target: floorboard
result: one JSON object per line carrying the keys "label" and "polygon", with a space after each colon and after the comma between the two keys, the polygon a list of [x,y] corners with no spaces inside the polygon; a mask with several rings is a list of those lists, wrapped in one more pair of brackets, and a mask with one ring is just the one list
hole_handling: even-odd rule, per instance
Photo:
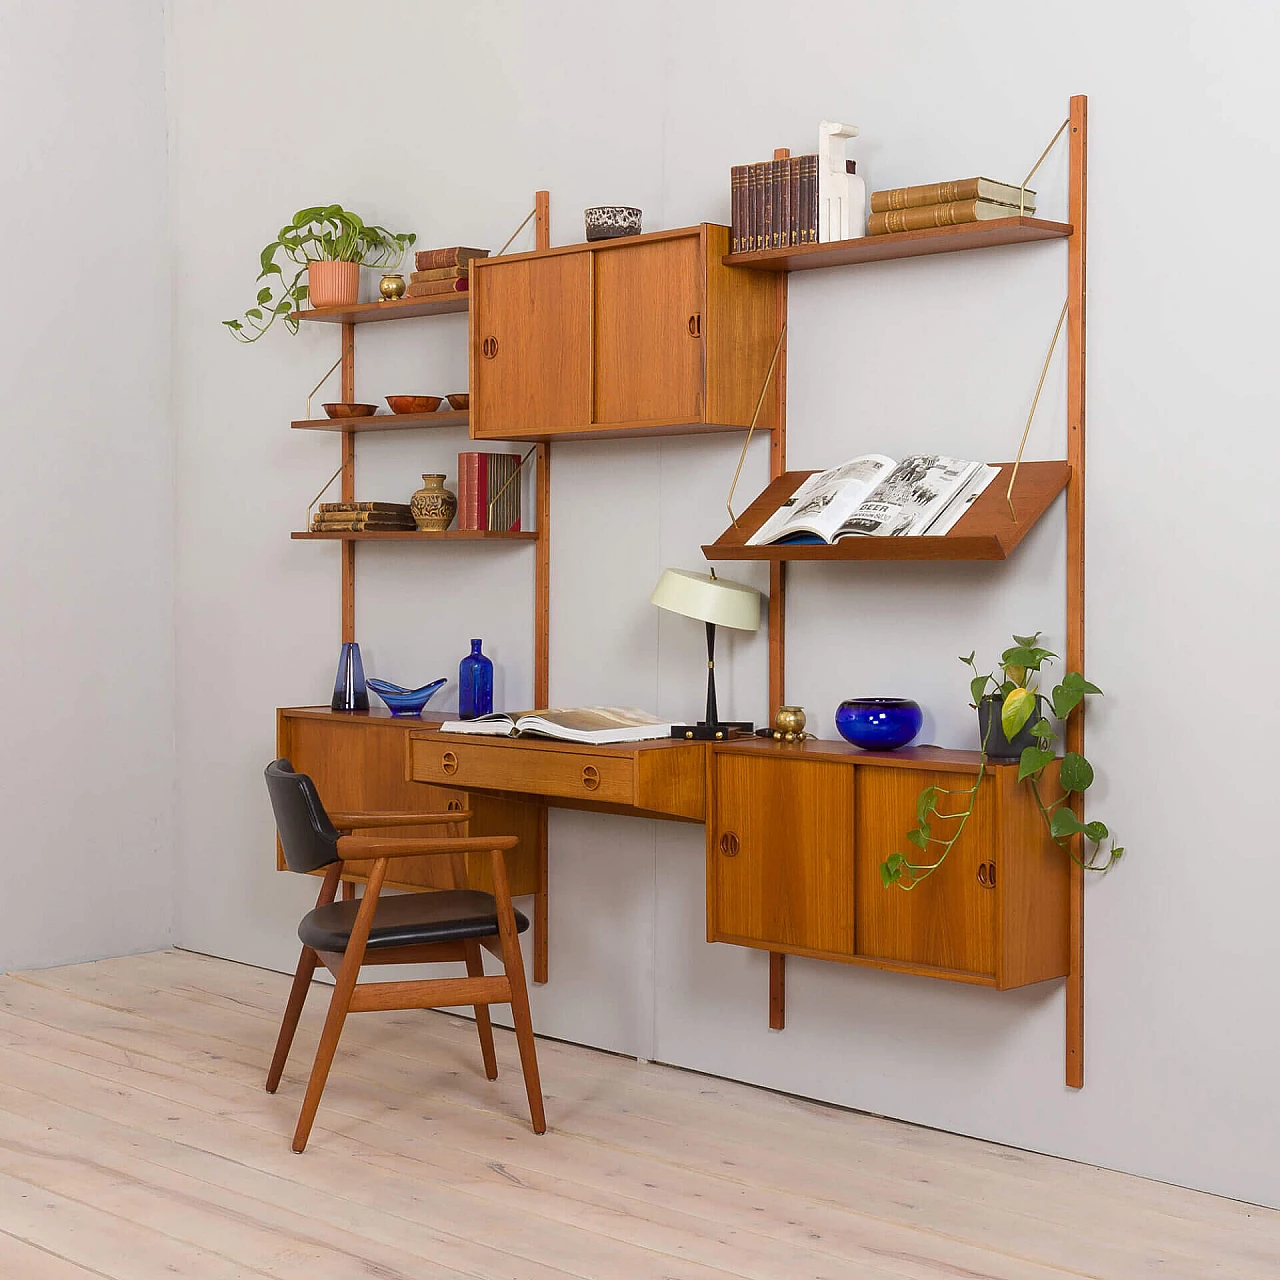
{"label": "floorboard", "polygon": [[278,1095],[261,1087],[289,980],[275,973],[173,951],[0,978],[0,1275],[33,1280],[142,1280],[179,1273],[190,1280],[345,1280],[352,1275],[529,1280],[1073,1280],[1277,1280],[1280,1213],[551,1041],[538,1042],[551,1132],[541,1138],[530,1132],[513,1036],[497,1029],[500,1080],[484,1080],[473,1025],[441,1013],[387,1013],[349,1018],[308,1152],[296,1157],[288,1144],[329,992],[314,988]]}

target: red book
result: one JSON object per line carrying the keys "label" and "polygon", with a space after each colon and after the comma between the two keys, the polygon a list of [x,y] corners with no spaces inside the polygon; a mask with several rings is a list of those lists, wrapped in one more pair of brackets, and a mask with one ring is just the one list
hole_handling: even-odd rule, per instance
{"label": "red book", "polygon": [[448,267],[458,267],[466,265],[472,258],[483,258],[489,255],[490,250],[457,246],[419,251],[415,252],[415,265],[418,272]]}

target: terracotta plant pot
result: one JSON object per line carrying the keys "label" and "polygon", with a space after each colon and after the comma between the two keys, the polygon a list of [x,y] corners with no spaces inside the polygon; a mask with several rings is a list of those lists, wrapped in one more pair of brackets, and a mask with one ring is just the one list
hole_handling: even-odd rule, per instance
{"label": "terracotta plant pot", "polygon": [[308,263],[308,296],[312,307],[323,308],[352,305],[358,302],[360,277],[359,263],[339,261],[324,261]]}

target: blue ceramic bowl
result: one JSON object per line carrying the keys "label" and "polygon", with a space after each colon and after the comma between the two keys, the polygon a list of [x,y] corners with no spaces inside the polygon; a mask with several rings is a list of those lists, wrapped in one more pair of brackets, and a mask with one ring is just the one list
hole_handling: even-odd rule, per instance
{"label": "blue ceramic bowl", "polygon": [[368,677],[366,683],[386,705],[394,716],[418,716],[432,696],[447,682],[447,678],[442,678],[416,689],[409,690],[388,682]]}
{"label": "blue ceramic bowl", "polygon": [[912,741],[920,731],[923,721],[921,708],[915,701],[906,699],[873,697],[847,700],[841,703],[835,714],[836,728],[843,738],[854,745],[867,750],[891,751],[903,747]]}

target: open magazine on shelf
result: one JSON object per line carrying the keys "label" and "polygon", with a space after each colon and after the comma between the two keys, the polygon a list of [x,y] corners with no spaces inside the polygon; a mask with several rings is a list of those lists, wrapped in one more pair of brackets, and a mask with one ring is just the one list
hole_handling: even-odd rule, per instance
{"label": "open magazine on shelf", "polygon": [[982,463],[929,454],[910,455],[898,461],[880,454],[867,454],[808,477],[748,541],[747,545],[807,542],[833,543],[848,536],[942,536],[949,532],[999,472],[999,468]]}
{"label": "open magazine on shelf", "polygon": [[468,720],[446,721],[438,728],[441,733],[474,734],[493,736],[538,736],[585,744],[621,743],[670,737],[673,722],[661,720],[637,708],[596,706],[566,709],[549,709],[516,714],[495,713]]}

